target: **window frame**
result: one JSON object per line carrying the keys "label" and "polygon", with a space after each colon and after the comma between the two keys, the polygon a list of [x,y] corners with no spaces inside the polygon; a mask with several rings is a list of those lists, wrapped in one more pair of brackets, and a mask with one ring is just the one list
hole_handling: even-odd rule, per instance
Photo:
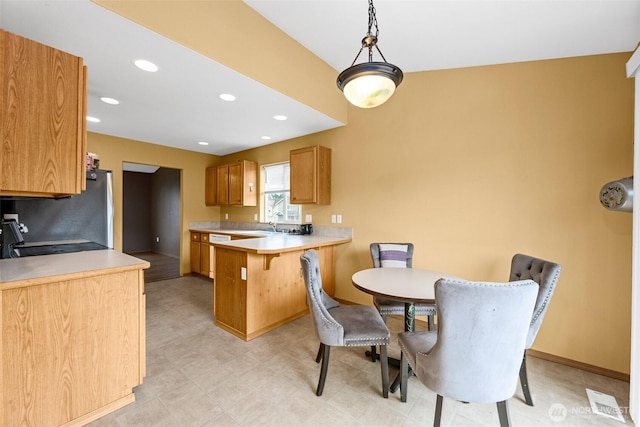
{"label": "window frame", "polygon": [[[298,225],[302,223],[302,205],[298,204],[292,204],[290,200],[291,192],[291,186],[289,181],[286,189],[270,190],[266,190],[267,186],[267,169],[273,167],[286,167],[290,168],[290,161],[286,161],[276,163],[261,165],[260,172],[261,191],[260,196],[260,216],[261,222],[273,222],[279,224],[289,224]],[[267,195],[272,194],[277,194],[279,193],[286,193],[284,200],[284,205],[282,208],[283,217],[274,221],[267,211],[268,210]],[[285,184],[290,180],[285,180]]]}

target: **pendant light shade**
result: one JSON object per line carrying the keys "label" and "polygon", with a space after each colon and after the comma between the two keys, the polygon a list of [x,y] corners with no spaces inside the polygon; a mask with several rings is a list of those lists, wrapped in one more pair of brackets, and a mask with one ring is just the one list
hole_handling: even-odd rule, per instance
{"label": "pendant light shade", "polygon": [[393,94],[403,78],[403,74],[401,70],[394,65],[384,62],[369,62],[352,66],[340,73],[337,82],[338,86],[343,92],[348,101],[354,105],[363,108],[371,108],[379,106],[388,100]]}
{"label": "pendant light shade", "polygon": [[[371,108],[379,106],[388,100],[393,94],[397,86],[402,82],[403,74],[400,68],[387,62],[377,44],[379,30],[378,29],[373,0],[369,0],[369,20],[368,31],[362,42],[362,46],[351,66],[340,73],[337,79],[337,85],[350,103],[361,108]],[[354,65],[360,54],[364,48],[368,49],[368,62]],[[378,51],[384,62],[373,62],[373,47]],[[375,34],[371,31],[375,27]]]}

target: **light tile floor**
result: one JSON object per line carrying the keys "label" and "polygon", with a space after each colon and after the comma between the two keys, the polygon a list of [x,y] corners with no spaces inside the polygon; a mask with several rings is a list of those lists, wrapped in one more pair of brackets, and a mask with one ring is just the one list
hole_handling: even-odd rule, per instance
{"label": "light tile floor", "polygon": [[[324,395],[318,398],[315,393],[320,367],[315,361],[318,344],[308,315],[248,342],[235,337],[215,326],[212,315],[212,286],[209,280],[187,276],[147,284],[147,375],[143,384],[135,389],[136,402],[93,422],[90,426],[350,426],[432,426],[436,396],[414,377],[409,380],[408,402],[401,403],[398,391],[387,399],[381,398],[380,365],[364,359],[363,348],[335,348],[332,352]],[[523,403],[521,390],[508,402],[513,426],[619,426],[623,423],[590,413],[585,387],[613,395],[624,412],[628,404],[629,384],[580,370],[531,357],[528,359],[529,379],[535,405],[531,408]],[[444,399],[443,426],[499,426],[495,405],[465,404]],[[402,331],[402,319],[389,318],[389,326],[393,333]],[[389,352],[391,356],[400,356],[395,338]],[[634,425],[626,413],[626,425]],[[398,370],[391,368],[392,379]]]}

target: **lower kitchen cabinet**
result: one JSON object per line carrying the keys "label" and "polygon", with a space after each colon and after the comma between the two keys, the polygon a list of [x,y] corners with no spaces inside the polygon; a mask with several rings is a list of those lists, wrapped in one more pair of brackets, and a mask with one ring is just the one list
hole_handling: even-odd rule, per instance
{"label": "lower kitchen cabinet", "polygon": [[[0,381],[2,385],[0,419],[0,426],[82,426],[136,400],[133,388],[141,384],[146,373],[144,268],[148,268],[149,264],[117,252],[104,250],[39,257],[41,266],[35,266],[27,276],[28,262],[21,259],[0,260],[26,264],[18,274],[27,279],[0,283],[1,324]],[[5,280],[13,267],[5,263],[2,267]],[[56,276],[46,276],[47,272],[55,272]]]}
{"label": "lower kitchen cabinet", "polygon": [[209,234],[205,233],[191,232],[190,255],[191,272],[206,276],[210,276],[210,257]]}

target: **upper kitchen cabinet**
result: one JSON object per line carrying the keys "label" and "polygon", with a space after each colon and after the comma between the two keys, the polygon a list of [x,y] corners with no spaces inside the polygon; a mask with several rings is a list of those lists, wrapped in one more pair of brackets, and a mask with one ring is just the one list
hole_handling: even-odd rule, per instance
{"label": "upper kitchen cabinet", "polygon": [[213,206],[217,204],[216,196],[217,196],[216,186],[217,184],[217,169],[215,166],[206,168],[205,175],[205,204],[208,206]]}
{"label": "upper kitchen cabinet", "polygon": [[257,173],[257,163],[250,161],[243,160],[233,163],[207,168],[205,178],[205,203],[208,205],[222,205],[253,206],[257,206],[257,189],[256,185]]}
{"label": "upper kitchen cabinet", "polygon": [[228,185],[229,205],[257,206],[256,184],[257,172],[257,163],[249,161],[239,161],[229,165]]}
{"label": "upper kitchen cabinet", "polygon": [[54,197],[78,194],[85,188],[86,123],[87,71],[83,64],[83,59],[8,32],[0,30],[0,191],[0,195]]}
{"label": "upper kitchen cabinet", "polygon": [[321,146],[311,146],[290,151],[290,179],[291,203],[296,204],[330,204],[331,200],[331,149]]}

